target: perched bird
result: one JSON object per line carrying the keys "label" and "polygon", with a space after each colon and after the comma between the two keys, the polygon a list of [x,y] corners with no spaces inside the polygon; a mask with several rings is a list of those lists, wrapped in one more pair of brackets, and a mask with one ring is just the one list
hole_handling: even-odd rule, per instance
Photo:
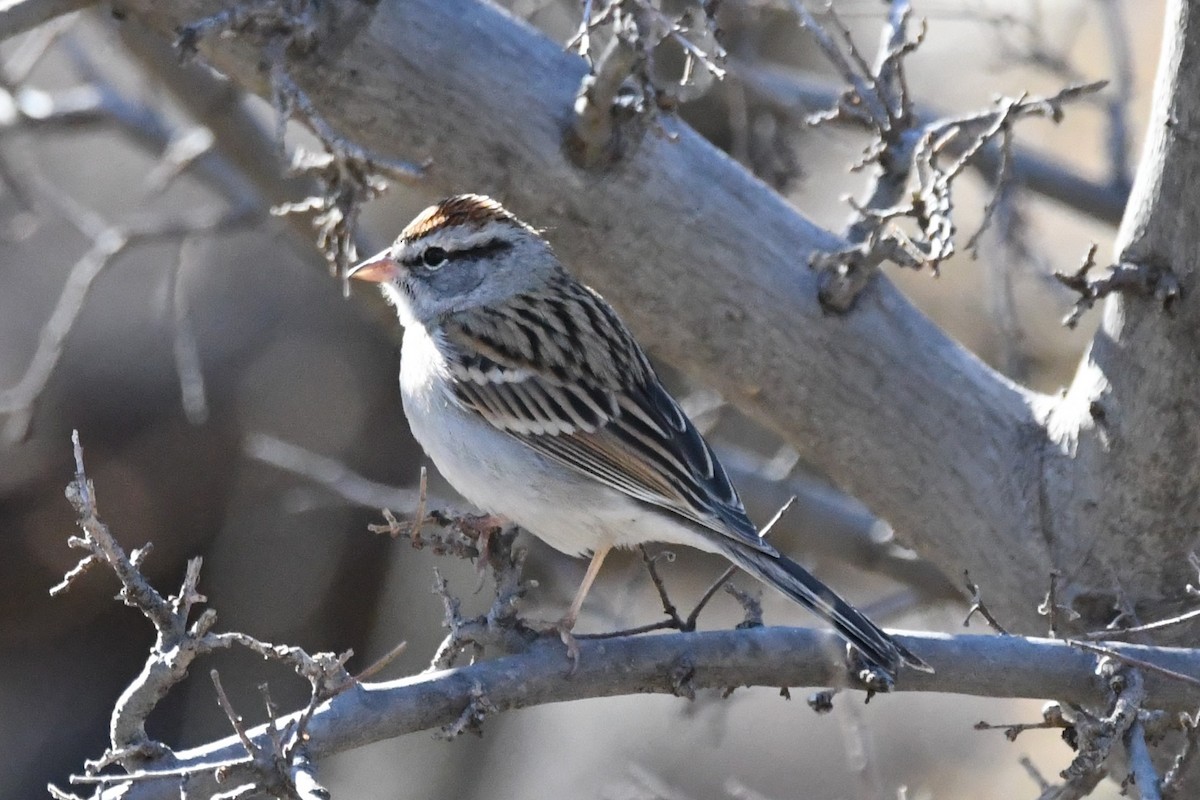
{"label": "perched bird", "polygon": [[442,474],[464,497],[482,509],[515,522],[556,549],[572,555],[593,554],[586,575],[560,627],[565,641],[608,551],[658,541],[717,553],[827,620],[874,664],[892,674],[903,664],[927,671],[928,666],[800,566],[761,538],[716,456],[656,375],[646,355],[607,301],[570,275],[539,233],[490,198],[469,194],[449,198],[425,210],[408,225],[390,247],[353,268],[351,277],[380,284],[404,327],[400,380],[404,407],[413,433]]}

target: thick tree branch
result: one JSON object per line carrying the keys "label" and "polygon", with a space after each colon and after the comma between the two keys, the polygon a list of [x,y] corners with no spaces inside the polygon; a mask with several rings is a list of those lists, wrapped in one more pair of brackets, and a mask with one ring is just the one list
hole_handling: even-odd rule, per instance
{"label": "thick tree branch", "polygon": [[[1128,186],[1119,182],[1101,183],[1091,180],[1058,160],[1018,144],[1012,148],[1011,161],[1012,177],[1029,190],[1061,203],[1082,213],[1113,224],[1120,222],[1128,197]],[[814,113],[833,106],[842,94],[841,88],[829,80],[784,67],[735,62],[730,65],[731,73],[749,88],[757,98],[800,120],[804,120]],[[990,178],[998,172],[1002,157],[1001,149],[996,143],[980,149],[970,165]],[[919,104],[913,110],[918,119],[928,121],[946,118],[950,116],[939,109]],[[950,143],[951,152],[961,151],[963,140]],[[839,121],[854,123],[853,119],[847,118]]]}
{"label": "thick tree branch", "polygon": [[[845,684],[847,675],[834,656],[844,647],[832,632],[804,629],[760,628],[745,630],[639,636],[594,641],[580,640],[581,658],[577,671],[569,678],[562,646],[555,641],[540,644],[525,653],[379,684],[364,684],[346,691],[319,707],[309,723],[310,755],[315,758],[411,732],[451,725],[483,698],[496,712],[568,700],[636,693],[684,694],[701,690],[746,686],[816,686]],[[899,691],[941,691],[980,696],[1041,698],[1051,696],[1069,703],[1097,705],[1106,702],[1106,684],[1095,675],[1096,658],[1058,641],[988,636],[906,635],[901,640],[936,666],[937,674],[902,672],[895,688]],[[203,764],[233,763],[245,755],[241,741],[235,736],[195,749],[175,753],[170,779],[154,781],[138,780],[123,794],[114,786],[110,796],[131,800],[177,797],[178,772]],[[1146,673],[1147,706],[1175,710],[1192,709],[1200,700],[1200,688]],[[1194,674],[1200,671],[1200,654],[1196,651],[1122,645],[1122,652],[1171,669]],[[210,772],[191,775],[188,791],[202,797],[217,789]],[[229,768],[226,786],[239,783],[244,765]],[[267,744],[264,727],[249,732],[260,746]]]}
{"label": "thick tree branch", "polygon": [[[988,369],[912,308],[887,280],[874,280],[851,316],[827,319],[817,304],[817,278],[806,268],[812,253],[836,251],[846,243],[807,221],[720,152],[672,118],[660,120],[667,137],[648,131],[605,170],[582,170],[567,156],[565,142],[586,63],[493,7],[473,0],[384,0],[375,6],[342,0],[323,4],[310,49],[288,54],[287,71],[323,117],[372,152],[430,165],[424,178],[431,192],[488,191],[547,232],[568,265],[613,300],[654,353],[720,391],[730,402],[779,433],[950,575],[970,568],[998,619],[1014,630],[1041,630],[1032,600],[1043,592],[1048,565],[1061,569],[1063,604],[1082,604],[1087,628],[1106,626],[1113,609],[1148,600],[1143,614],[1166,617],[1172,593],[1183,586],[1200,510],[1200,436],[1195,381],[1196,304],[1186,293],[1173,319],[1139,298],[1110,299],[1104,327],[1070,394],[1061,399],[1035,396]],[[1168,41],[1152,129],[1119,262],[1170,268],[1187,291],[1200,210],[1196,136],[1200,59],[1180,57],[1198,36],[1188,3],[1174,2],[1167,22]],[[242,86],[265,93],[261,42],[245,33],[200,40],[201,51]],[[216,0],[163,3],[123,0],[118,7],[164,36],[225,6]]]}
{"label": "thick tree branch", "polygon": [[[910,306],[886,280],[878,280],[849,319],[827,320],[816,303],[817,280],[807,267],[812,252],[836,250],[845,243],[809,222],[726,156],[671,118],[661,120],[670,138],[649,133],[606,171],[582,171],[564,153],[564,140],[586,63],[490,5],[464,0],[383,1],[374,7],[345,0],[321,6],[335,21],[310,55],[292,55],[287,68],[324,116],[372,150],[417,162],[430,161],[425,180],[432,192],[487,191],[547,231],[568,265],[612,299],[654,353],[720,390],[729,401],[779,432],[952,575],[967,567],[992,577],[987,589],[996,613],[1033,622],[1028,576],[1042,573],[1048,555],[1028,511],[1036,506],[1038,483],[1029,455],[1041,436],[1027,394],[979,362]],[[244,87],[266,91],[259,50],[250,36],[202,39],[200,50]],[[162,3],[122,0],[120,8],[165,35],[224,6],[215,0]]]}
{"label": "thick tree branch", "polygon": [[[1103,627],[1122,614],[1126,624],[1170,616],[1193,606],[1183,587],[1195,576],[1186,555],[1200,547],[1197,531],[1200,518],[1200,425],[1198,352],[1200,348],[1200,294],[1194,290],[1200,221],[1200,21],[1200,5],[1182,0],[1167,3],[1163,48],[1146,142],[1113,260],[1116,265],[1098,333],[1065,398],[1051,409],[1046,421],[1056,443],[1046,454],[1046,491],[1042,500],[1043,534],[1050,538],[1055,563],[1063,568],[1063,600]],[[1194,641],[1196,626],[1183,625],[1156,634],[1156,641]],[[1163,300],[1173,294],[1168,312]]]}

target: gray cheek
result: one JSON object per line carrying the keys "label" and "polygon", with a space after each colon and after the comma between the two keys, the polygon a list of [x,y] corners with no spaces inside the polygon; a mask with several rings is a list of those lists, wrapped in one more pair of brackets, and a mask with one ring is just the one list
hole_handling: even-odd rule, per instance
{"label": "gray cheek", "polygon": [[435,278],[443,282],[440,285],[444,292],[460,296],[466,295],[476,289],[481,283],[485,273],[478,263],[470,262],[455,265],[459,269],[449,269],[443,270],[436,274]]}
{"label": "gray cheek", "polygon": [[439,312],[458,307],[477,293],[485,274],[480,265],[467,261],[449,264],[439,270],[422,274],[414,274],[420,294],[424,295],[430,302],[439,306]]}

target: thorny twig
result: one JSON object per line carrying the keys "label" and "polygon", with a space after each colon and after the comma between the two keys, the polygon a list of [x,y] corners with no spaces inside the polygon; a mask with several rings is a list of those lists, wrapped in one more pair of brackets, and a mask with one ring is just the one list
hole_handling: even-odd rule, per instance
{"label": "thorny twig", "polygon": [[[171,748],[148,737],[144,721],[173,686],[183,680],[191,664],[199,656],[236,645],[289,666],[312,685],[309,705],[296,721],[279,732],[283,756],[291,756],[303,740],[307,723],[318,704],[353,684],[343,665],[351,654],[319,653],[311,656],[300,648],[266,643],[240,632],[215,633],[216,612],[207,608],[189,625],[193,608],[207,599],[198,592],[201,559],[191,559],[178,594],[164,598],[149,582],[139,569],[149,550],[148,546],[127,554],[100,518],[95,489],[85,472],[81,445],[77,431],[73,436],[76,474],[66,493],[76,510],[83,535],[69,538],[70,546],[88,553],[52,591],[60,595],[84,574],[88,566],[102,563],[114,572],[122,585],[118,598],[141,612],[155,627],[156,639],[141,675],[125,689],[112,714],[110,748],[101,758],[87,763],[85,775],[71,777],[73,782],[116,784],[166,775],[160,767],[171,768]],[[255,785],[271,785],[275,767],[256,778]],[[100,771],[114,765],[122,766],[131,774],[105,774]],[[297,766],[288,760],[290,773],[299,775]],[[192,771],[208,771],[210,765]]]}
{"label": "thorny twig", "polygon": [[[823,273],[818,297],[828,310],[847,312],[875,270],[884,260],[915,269],[925,267],[934,270],[955,251],[952,185],[967,162],[999,136],[1003,157],[997,184],[1009,179],[1007,165],[1012,125],[1021,117],[1037,115],[1060,119],[1063,103],[1098,90],[1104,83],[1070,87],[1051,97],[1003,99],[995,111],[924,123],[916,118],[905,78],[904,61],[923,41],[924,27],[913,37],[907,31],[912,12],[907,0],[893,0],[875,64],[870,66],[839,17],[830,9],[828,22],[839,34],[841,42],[815,19],[800,0],[789,0],[801,26],[810,32],[849,88],[831,111],[809,117],[813,124],[848,118],[870,129],[876,137],[855,170],[874,163],[880,167],[865,201],[851,203],[856,213],[845,235],[849,247],[814,255],[809,264]],[[894,224],[900,217],[914,220],[918,233],[910,236]],[[993,201],[986,210],[980,233],[989,225],[997,204]],[[942,165],[941,158],[952,152],[956,161]]]}
{"label": "thorny twig", "polygon": [[1056,569],[1049,572],[1049,587],[1046,595],[1037,608],[1038,614],[1048,618],[1050,638],[1060,638],[1059,612],[1067,612],[1069,622],[1075,621],[1080,618],[1080,614],[1070,607],[1060,605],[1057,601],[1058,581],[1062,573]]}
{"label": "thorny twig", "polygon": [[210,671],[219,704],[240,740],[254,769],[255,780],[223,793],[222,797],[237,798],[266,792],[277,797],[308,799],[322,798],[328,800],[329,794],[316,780],[315,768],[305,750],[306,741],[303,732],[312,713],[304,714],[299,722],[280,728],[277,709],[271,698],[266,684],[260,685],[268,718],[266,733],[269,746],[259,745],[252,740],[240,715],[235,712],[221,684],[218,673],[215,669]]}
{"label": "thorny twig", "polygon": [[1168,264],[1152,263],[1142,263],[1136,264],[1125,262],[1110,265],[1107,272],[1100,278],[1089,277],[1089,272],[1097,266],[1095,256],[1099,246],[1092,244],[1078,269],[1074,273],[1055,272],[1053,276],[1060,283],[1080,295],[1071,311],[1063,319],[1063,324],[1069,328],[1075,328],[1083,314],[1094,306],[1097,301],[1115,292],[1153,298],[1160,303],[1163,310],[1170,312],[1175,302],[1182,297],[1182,287],[1172,268]]}
{"label": "thorny twig", "polygon": [[1111,711],[1106,717],[1096,720],[1087,715],[1080,715],[1076,721],[1078,752],[1072,763],[1061,773],[1069,786],[1075,784],[1087,787],[1094,785],[1094,780],[1107,774],[1105,765],[1112,747],[1121,741],[1138,718],[1145,698],[1145,691],[1140,674],[1135,670],[1118,667],[1115,662],[1106,660],[1099,663],[1098,672],[1107,679],[1114,696]]}
{"label": "thorny twig", "polygon": [[434,591],[442,598],[445,611],[444,625],[450,632],[438,648],[431,662],[431,669],[443,669],[454,665],[462,653],[469,650],[477,657],[489,646],[502,653],[523,652],[540,634],[517,615],[518,604],[531,586],[522,577],[526,551],[513,547],[517,529],[510,527],[506,529],[493,528],[482,535],[486,542],[477,548],[478,557],[484,561],[495,582],[493,601],[487,611],[473,618],[465,618],[461,615],[460,602],[450,591],[445,580],[436,569]]}
{"label": "thorny twig", "polygon": [[273,214],[312,213],[317,235],[317,243],[348,294],[345,275],[358,256],[354,241],[361,206],[387,189],[381,173],[410,183],[421,179],[424,167],[374,155],[333,129],[289,69],[290,62],[307,56],[319,43],[322,22],[318,5],[314,0],[288,0],[284,2],[254,2],[242,4],[182,27],[176,44],[186,57],[195,55],[201,38],[230,30],[260,41],[271,84],[271,99],[276,115],[276,139],[282,155],[287,122],[296,116],[305,122],[325,147],[325,153],[311,153],[297,147],[292,160],[292,169],[313,176],[321,188],[320,193],[300,201],[282,204],[272,209]]}
{"label": "thorny twig", "polygon": [[732,584],[725,584],[724,590],[738,601],[744,612],[744,619],[735,627],[739,630],[743,629],[763,627],[763,612],[761,600],[761,592],[757,588],[752,591],[741,590]]}
{"label": "thorny twig", "polygon": [[1044,729],[1068,729],[1072,727],[1072,723],[1066,718],[1062,708],[1058,703],[1050,702],[1043,706],[1042,713],[1042,721],[1035,723],[1026,723],[996,724],[980,721],[974,725],[974,730],[1003,730],[1006,740],[1015,741],[1020,734],[1027,730]]}
{"label": "thorny twig", "polygon": [[[593,169],[614,163],[645,129],[642,123],[659,110],[674,111],[680,99],[679,92],[693,83],[697,64],[718,81],[726,75],[722,64],[726,56],[715,21],[716,2],[701,2],[678,17],[669,16],[648,0],[606,0],[597,14],[595,0],[584,0],[581,25],[566,47],[575,49],[588,61],[589,71],[576,95],[575,115],[566,137],[567,151],[579,165]],[[677,88],[661,87],[656,80],[655,56],[659,47],[668,40],[683,52],[683,65]],[[592,35],[601,28],[609,28],[609,40],[598,60],[592,58]],[[701,46],[695,40],[698,34],[711,40]]]}
{"label": "thorny twig", "polygon": [[979,587],[972,582],[968,571],[964,570],[964,580],[966,588],[970,595],[971,604],[963,621],[963,626],[967,627],[972,617],[977,613],[982,616],[989,626],[1002,635],[1010,634],[995,618],[988,609],[983,600]]}
{"label": "thorny twig", "polygon": [[1174,758],[1170,767],[1164,775],[1162,784],[1163,796],[1169,800],[1176,797],[1183,776],[1187,774],[1189,766],[1193,763],[1195,756],[1200,749],[1200,712],[1193,714],[1180,713],[1177,719],[1184,733],[1184,742],[1177,754]]}

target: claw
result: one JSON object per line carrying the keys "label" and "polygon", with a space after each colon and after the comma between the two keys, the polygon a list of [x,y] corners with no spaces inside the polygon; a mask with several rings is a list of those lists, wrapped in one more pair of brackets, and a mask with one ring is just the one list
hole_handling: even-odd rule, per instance
{"label": "claw", "polygon": [[570,664],[568,676],[574,675],[578,668],[580,660],[580,649],[578,641],[572,632],[576,620],[568,614],[556,622],[541,630],[542,635],[549,636],[557,636],[566,648],[566,654]]}
{"label": "claw", "polygon": [[571,663],[571,666],[568,672],[568,676],[573,676],[576,672],[578,668],[580,660],[580,650],[578,642],[568,627],[563,627],[561,622],[557,627],[561,641],[566,646],[567,656]]}

